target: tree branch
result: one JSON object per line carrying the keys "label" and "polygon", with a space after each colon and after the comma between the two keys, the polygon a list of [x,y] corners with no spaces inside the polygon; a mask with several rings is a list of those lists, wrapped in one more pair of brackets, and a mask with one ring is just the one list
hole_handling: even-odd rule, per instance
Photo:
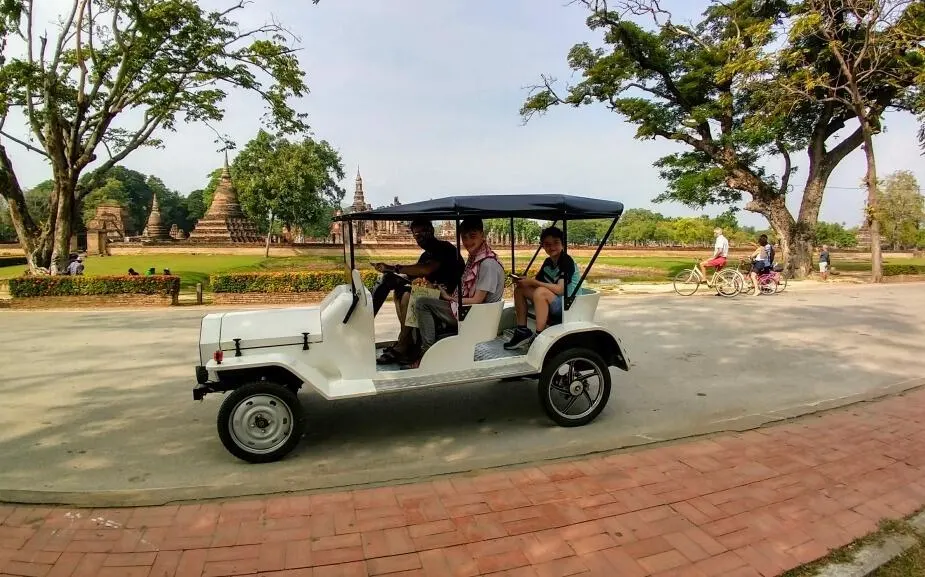
{"label": "tree branch", "polygon": [[783,142],[777,139],[776,144],[784,159],[785,166],[779,189],[779,194],[782,196],[788,192],[789,182],[792,172],[792,163],[790,154]]}
{"label": "tree branch", "polygon": [[45,150],[36,147],[5,132],[0,129],[0,135],[1,135],[22,146],[28,150],[38,153],[47,158],[49,158],[49,156]]}

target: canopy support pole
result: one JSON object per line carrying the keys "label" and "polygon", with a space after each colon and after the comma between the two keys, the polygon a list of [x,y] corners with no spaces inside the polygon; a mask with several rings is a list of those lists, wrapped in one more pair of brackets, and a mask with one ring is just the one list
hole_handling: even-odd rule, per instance
{"label": "canopy support pole", "polygon": [[[540,239],[540,243],[535,252],[521,276],[526,277],[530,268],[535,261],[539,253],[542,248],[542,239]],[[553,227],[558,223],[558,219],[553,222],[550,226]]]}
{"label": "canopy support pole", "polygon": [[515,252],[515,243],[516,245],[515,236],[515,232],[514,217],[510,217],[510,227],[511,249],[511,272],[516,271]]}
{"label": "canopy support pole", "polygon": [[586,277],[606,243],[614,228],[619,218],[614,218],[606,233],[601,240],[596,250],[580,278],[578,283],[570,295],[567,296],[565,305],[566,311],[568,309],[576,297]]}

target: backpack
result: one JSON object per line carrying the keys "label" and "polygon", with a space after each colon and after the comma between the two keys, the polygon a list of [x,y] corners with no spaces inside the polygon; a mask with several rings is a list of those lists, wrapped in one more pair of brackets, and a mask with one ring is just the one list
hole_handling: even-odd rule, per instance
{"label": "backpack", "polygon": [[773,266],[775,258],[775,251],[773,245],[769,243],[768,248],[769,246],[768,254],[769,260],[769,264]]}

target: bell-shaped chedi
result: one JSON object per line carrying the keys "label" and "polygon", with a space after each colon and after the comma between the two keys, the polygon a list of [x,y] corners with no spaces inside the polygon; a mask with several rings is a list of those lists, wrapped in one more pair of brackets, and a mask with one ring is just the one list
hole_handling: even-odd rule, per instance
{"label": "bell-shaped chedi", "polygon": [[262,241],[261,237],[254,224],[247,219],[238,201],[237,194],[232,181],[226,155],[225,164],[218,184],[214,192],[212,201],[204,216],[198,221],[189,237],[189,242],[214,243],[253,243]]}
{"label": "bell-shaped chedi", "polygon": [[170,238],[168,229],[163,223],[155,190],[152,200],[152,208],[147,221],[142,237],[148,240],[164,240]]}

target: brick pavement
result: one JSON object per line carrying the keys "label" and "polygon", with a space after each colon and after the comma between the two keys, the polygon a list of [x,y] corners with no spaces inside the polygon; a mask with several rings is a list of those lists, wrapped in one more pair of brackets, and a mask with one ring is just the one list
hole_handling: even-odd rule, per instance
{"label": "brick pavement", "polygon": [[0,505],[0,575],[51,577],[210,577],[253,574],[268,577],[388,576],[549,576],[768,577],[817,558],[876,529],[879,519],[905,517],[925,505],[925,389],[902,396],[764,429],[604,457],[392,487],[322,494],[143,508],[87,510]]}

